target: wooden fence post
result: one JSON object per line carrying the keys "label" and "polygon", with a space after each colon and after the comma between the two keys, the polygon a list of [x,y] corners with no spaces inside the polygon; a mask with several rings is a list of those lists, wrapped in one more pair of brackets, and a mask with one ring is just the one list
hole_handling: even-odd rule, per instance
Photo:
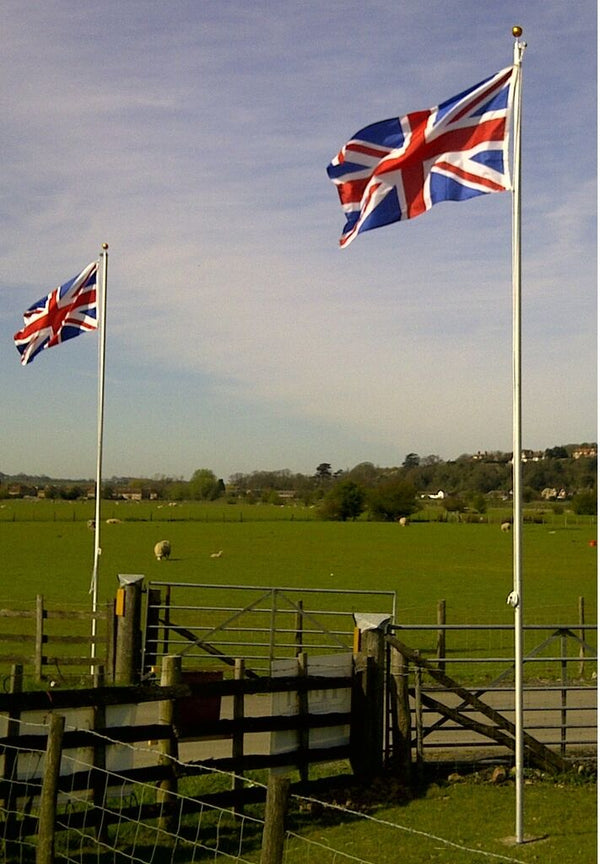
{"label": "wooden fence post", "polygon": [[[241,691],[234,693],[233,700],[233,720],[241,726],[235,728],[232,738],[232,756],[234,760],[235,766],[240,765],[244,752],[244,734],[241,725],[244,719],[245,705],[244,693]],[[245,667],[245,662],[243,658],[236,658],[235,665],[234,677],[236,681],[241,681],[244,679]],[[240,769],[235,767],[235,772],[232,783],[232,789],[240,793],[244,786],[244,782],[242,778]],[[240,794],[239,800],[235,798],[234,808],[235,812],[239,814],[243,813],[243,800]]]}
{"label": "wooden fence post", "polygon": [[65,720],[63,715],[51,714],[50,726],[44,763],[44,772],[40,802],[40,809],[36,850],[36,864],[54,864],[54,847],[56,807]]}
{"label": "wooden fence post", "polygon": [[136,577],[136,581],[127,582],[120,587],[117,599],[117,637],[115,667],[115,684],[129,686],[135,684],[140,679],[141,665],[141,601],[142,577]]}
{"label": "wooden fence post", "polygon": [[[309,703],[309,697],[308,690],[304,689],[298,691],[298,711],[299,717],[303,722],[298,731],[299,757],[299,770],[300,778],[302,783],[307,783],[309,778],[309,763],[308,758],[310,729],[308,725]],[[299,678],[306,678],[308,671],[308,658],[306,653],[302,653],[297,656]]]}
{"label": "wooden fence post", "polygon": [[35,626],[36,626],[35,639],[34,673],[37,683],[41,682],[43,677],[43,656],[44,634],[44,600],[43,595],[37,594],[36,599]]}
{"label": "wooden fence post", "polygon": [[409,698],[409,683],[408,679],[409,671],[408,662],[397,649],[391,647],[390,678],[390,703],[392,722],[392,768],[400,780],[408,785],[411,778],[411,716]]}
{"label": "wooden fence post", "polygon": [[110,683],[114,683],[115,679],[115,665],[116,643],[116,627],[115,600],[107,601],[106,608],[106,662],[105,662],[107,679]]}
{"label": "wooden fence post", "polygon": [[444,661],[446,656],[446,630],[443,628],[446,623],[446,600],[444,599],[437,602],[437,623],[440,628],[437,632],[437,648],[436,652],[438,661],[438,667],[440,671],[445,672],[446,666]]}
{"label": "wooden fence post", "polygon": [[[159,724],[170,725],[170,733],[168,738],[162,740],[160,744],[161,755],[158,763],[167,767],[167,775],[159,784],[157,790],[157,803],[162,805],[159,821],[159,829],[168,832],[173,828],[174,802],[170,795],[177,792],[177,779],[174,761],[178,756],[178,746],[174,731],[175,709],[175,700],[166,700],[159,703]],[[181,682],[181,655],[170,655],[162,658],[161,686],[175,686]]]}
{"label": "wooden fence post", "polygon": [[285,821],[287,813],[290,781],[288,777],[275,774],[271,774],[268,781],[265,815],[265,821],[261,849],[260,864],[282,864],[285,838]]}
{"label": "wooden fence post", "polygon": [[361,653],[355,658],[355,677],[352,690],[351,761],[353,772],[365,779],[369,779],[381,773],[383,766],[385,699],[385,628],[389,620],[389,616],[368,615],[356,616],[360,634]]}

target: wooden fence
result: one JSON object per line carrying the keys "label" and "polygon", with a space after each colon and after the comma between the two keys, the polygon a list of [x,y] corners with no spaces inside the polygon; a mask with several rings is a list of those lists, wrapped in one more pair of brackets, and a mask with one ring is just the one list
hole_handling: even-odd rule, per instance
{"label": "wooden fence", "polygon": [[[201,803],[242,811],[247,802],[264,799],[264,787],[246,787],[242,776],[252,770],[296,767],[307,782],[310,764],[348,759],[357,775],[367,779],[381,772],[383,763],[380,735],[369,747],[369,736],[383,727],[383,693],[377,699],[377,670],[373,659],[362,655],[349,664],[349,674],[333,676],[305,674],[306,658],[299,660],[297,675],[265,678],[244,678],[243,662],[237,663],[234,679],[195,680],[182,678],[180,657],[167,657],[163,666],[161,685],[21,692],[17,668],[11,677],[11,694],[0,694],[0,715],[4,715],[4,735],[0,740],[0,753],[4,755],[0,791],[3,837],[9,845],[35,833],[38,862],[51,862],[56,830],[80,830],[96,823],[98,830],[106,831],[111,823],[134,816],[136,821],[159,819],[165,830],[169,830],[170,806],[182,777],[196,777],[213,771],[234,773],[231,791],[201,795]],[[151,784],[155,789],[155,799],[129,805],[124,801],[115,812],[103,806],[112,786],[129,782]],[[231,756],[182,760],[179,749],[183,743],[217,739],[230,740]],[[120,768],[113,776],[104,771],[120,745],[135,745],[155,756],[151,764]],[[253,697],[287,693],[297,707],[296,713],[275,715],[268,711],[257,716],[246,708]],[[291,748],[280,752],[245,752],[244,736],[257,732],[271,734],[287,733]],[[158,715],[153,722],[110,724],[109,716],[111,707],[154,705]],[[66,823],[62,813],[57,819],[57,802],[75,792],[89,800],[99,816],[89,816],[89,809],[72,808]],[[88,752],[89,763],[65,777],[60,768],[62,754]],[[18,763],[32,754],[46,754],[38,775],[24,780]],[[333,746],[311,746],[310,734],[316,730],[335,729],[342,730]],[[334,710],[324,713],[311,711],[311,696],[327,692]],[[233,701],[233,715],[221,720],[220,702],[229,696]],[[337,693],[348,695],[348,711],[335,711]],[[26,721],[42,711],[44,724],[35,726]],[[30,814],[32,799],[39,800],[36,817]],[[87,716],[75,719],[74,712],[89,708]],[[30,802],[23,810],[17,806],[18,800]]]}
{"label": "wooden fence", "polygon": [[[425,671],[483,718],[480,722],[462,711],[437,705],[444,714],[513,750],[513,724],[476,694],[468,690],[395,637],[386,633],[385,627],[361,631],[358,651],[349,655],[345,674],[313,674],[306,654],[295,659],[295,674],[245,677],[244,661],[237,660],[233,678],[224,678],[221,673],[195,678],[182,672],[180,655],[164,657],[160,684],[21,692],[21,669],[13,668],[9,693],[0,694],[0,716],[5,724],[0,742],[3,758],[0,793],[4,838],[9,844],[35,834],[38,864],[51,863],[56,830],[95,830],[97,837],[110,826],[111,820],[158,821],[167,832],[174,817],[170,810],[182,778],[197,777],[214,771],[232,774],[230,790],[195,794],[193,805],[210,804],[242,812],[249,801],[264,800],[264,787],[247,787],[243,776],[257,769],[297,768],[302,782],[308,784],[311,764],[348,760],[354,775],[367,782],[387,768],[408,785],[411,781],[411,700],[416,695],[409,685],[409,665]],[[116,811],[104,806],[116,778],[119,784],[144,783],[154,788],[154,800],[137,801],[131,806],[123,799]],[[558,773],[568,767],[562,757],[527,735],[526,746],[531,763]],[[137,744],[151,763],[120,766],[112,775],[105,770],[118,747]],[[154,714],[138,723],[115,719],[112,708],[155,705]],[[18,763],[32,753],[45,755],[43,769],[23,782]],[[57,802],[77,791],[90,802],[84,809],[72,808],[57,820]],[[74,768],[67,777],[60,770],[62,755],[66,753],[89,753],[82,769]],[[256,713],[256,698],[287,694],[292,710],[275,711],[268,702]],[[267,752],[257,752],[245,742],[256,732],[271,736]],[[230,755],[212,756],[211,749],[216,739],[229,742]],[[334,744],[319,744],[313,733],[336,729]],[[328,694],[328,710],[313,708],[317,694]],[[272,747],[273,738],[283,732],[287,737],[284,747]],[[181,754],[183,746],[198,747],[197,757]],[[228,698],[233,705],[227,716],[223,716],[221,701]],[[32,799],[39,800],[36,817],[30,813]],[[391,748],[384,740],[391,719]],[[37,714],[38,728],[26,724]],[[339,694],[346,697],[345,707],[340,709]],[[83,709],[89,709],[85,717],[73,717]],[[23,810],[18,807],[19,800],[29,802]]]}
{"label": "wooden fence", "polygon": [[[62,683],[76,677],[84,676],[89,680],[99,668],[112,669],[114,662],[114,603],[108,603],[96,612],[49,609],[45,604],[43,595],[36,595],[35,608],[27,610],[0,609],[0,644],[2,648],[0,655],[0,669],[4,668],[6,675],[11,665],[18,664],[33,674],[36,683],[41,683],[48,679]],[[97,632],[95,637],[90,636],[93,617],[97,620]],[[65,624],[70,633],[64,634]],[[91,644],[96,647],[92,656]]]}

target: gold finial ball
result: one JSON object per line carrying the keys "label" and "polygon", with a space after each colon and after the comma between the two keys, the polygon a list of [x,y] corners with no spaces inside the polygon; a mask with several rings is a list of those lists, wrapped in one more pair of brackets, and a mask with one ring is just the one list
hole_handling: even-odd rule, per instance
{"label": "gold finial ball", "polygon": [[109,246],[108,243],[104,242],[103,244],[102,242],[102,249],[104,250],[108,250]]}
{"label": "gold finial ball", "polygon": [[517,25],[512,27],[512,33],[513,37],[517,38],[521,37],[521,36],[523,32],[523,28]]}

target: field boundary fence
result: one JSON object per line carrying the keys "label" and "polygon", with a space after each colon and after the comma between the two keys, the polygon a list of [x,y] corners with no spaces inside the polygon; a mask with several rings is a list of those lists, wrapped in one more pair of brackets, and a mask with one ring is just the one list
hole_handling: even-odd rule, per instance
{"label": "field boundary fence", "polygon": [[[32,609],[0,609],[0,644],[2,648],[0,655],[0,667],[8,668],[16,663],[33,672],[34,681],[38,684],[48,679],[55,680],[58,684],[79,675],[87,680],[99,672],[99,667],[110,669],[114,661],[114,602],[109,602],[96,610],[54,609],[48,607],[42,594],[38,594]],[[95,634],[92,636],[92,622],[95,618],[96,622]],[[96,648],[92,657],[91,648],[92,642]]]}
{"label": "field boundary fence", "polygon": [[[323,864],[378,864],[380,858],[370,841],[365,852],[353,842],[351,851],[302,833],[303,828],[312,830],[313,813],[334,815],[336,823],[368,821],[374,830],[394,833],[397,851],[402,852],[402,844],[415,843],[422,852],[425,847],[456,849],[482,861],[496,860],[519,864],[520,859],[481,848],[471,848],[456,840],[389,821],[334,801],[324,800],[318,793],[292,784],[288,775],[271,774],[267,783],[255,778],[249,783],[250,803],[243,807],[222,806],[207,800],[198,789],[176,790],[160,781],[152,783],[100,764],[79,746],[82,730],[66,723],[63,715],[54,713],[42,723],[22,723],[19,745],[3,745],[4,759],[10,754],[11,770],[0,783],[0,851],[6,864],[85,864],[92,859],[100,864],[159,864],[197,864],[210,861],[255,864],[306,864],[317,859]],[[87,730],[91,752],[105,751],[110,746],[143,754],[145,749]],[[165,776],[175,776],[188,765],[173,756],[164,759]],[[214,772],[214,776],[230,785],[247,780],[226,772]]]}

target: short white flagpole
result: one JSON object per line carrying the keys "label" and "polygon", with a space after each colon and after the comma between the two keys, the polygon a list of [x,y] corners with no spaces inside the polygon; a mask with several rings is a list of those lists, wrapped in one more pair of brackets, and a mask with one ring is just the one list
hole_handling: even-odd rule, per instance
{"label": "short white flagpole", "polygon": [[514,608],[515,674],[515,778],[516,802],[515,839],[517,843],[523,843],[523,797],[524,775],[523,698],[523,639],[522,552],[523,505],[522,486],[522,407],[521,384],[521,179],[521,111],[522,57],[527,43],[518,41],[523,28],[516,26],[511,30],[514,37],[514,62],[516,73],[513,100],[513,186],[512,209],[512,258],[513,322],[513,591],[508,600]]}
{"label": "short white flagpole", "polygon": [[[99,334],[98,359],[98,396],[97,419],[97,447],[95,503],[94,554],[91,587],[92,600],[91,657],[93,662],[96,657],[96,648],[98,597],[99,561],[101,553],[100,538],[101,516],[103,432],[104,408],[104,384],[106,329],[105,327],[106,315],[107,276],[108,268],[108,244],[103,242],[100,257],[100,267],[97,303]],[[92,662],[91,675],[95,673],[95,664]]]}

